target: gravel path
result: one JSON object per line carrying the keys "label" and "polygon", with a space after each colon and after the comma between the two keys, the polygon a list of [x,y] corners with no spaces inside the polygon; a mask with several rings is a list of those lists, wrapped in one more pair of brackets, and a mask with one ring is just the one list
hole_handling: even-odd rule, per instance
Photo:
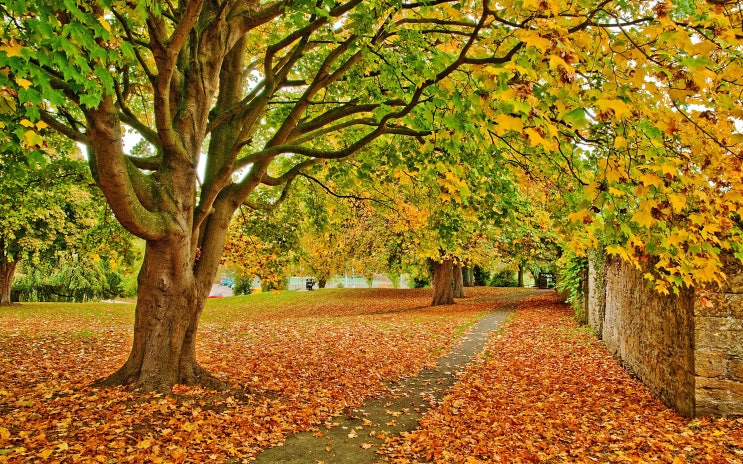
{"label": "gravel path", "polygon": [[494,303],[492,311],[481,318],[448,354],[440,358],[436,367],[423,370],[417,376],[404,379],[393,387],[396,397],[370,399],[361,407],[350,412],[345,416],[333,418],[332,427],[321,427],[319,432],[304,432],[289,437],[284,445],[268,449],[258,455],[255,462],[262,464],[298,463],[305,464],[325,463],[350,464],[371,464],[380,460],[376,452],[386,437],[415,430],[419,419],[431,405],[442,398],[447,390],[456,382],[457,374],[477,355],[482,351],[489,336],[499,330],[511,312],[517,308],[520,302],[529,296],[540,293],[539,289],[525,289],[516,293],[485,299]]}

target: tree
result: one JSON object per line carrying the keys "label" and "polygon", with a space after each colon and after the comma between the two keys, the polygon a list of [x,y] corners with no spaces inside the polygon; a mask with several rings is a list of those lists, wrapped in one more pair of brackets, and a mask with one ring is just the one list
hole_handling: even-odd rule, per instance
{"label": "tree", "polygon": [[[132,233],[146,240],[145,256],[140,275],[133,348],[123,368],[104,380],[103,384],[135,384],[143,389],[168,390],[174,383],[220,385],[196,362],[195,343],[199,317],[218,266],[228,225],[236,209],[261,185],[287,187],[298,174],[323,160],[345,158],[386,135],[426,136],[427,130],[405,123],[426,100],[428,92],[469,61],[468,54],[486,20],[487,7],[440,1],[436,9],[417,3],[280,1],[262,4],[246,0],[223,3],[194,0],[166,4],[141,2],[90,2],[74,5],[53,0],[31,7],[22,1],[7,3],[4,8],[4,44],[0,64],[9,70],[1,85],[16,90],[30,120],[42,120],[70,138],[86,145],[92,172],[119,221]],[[125,126],[141,135],[154,148],[152,156],[126,156],[122,144]],[[198,166],[202,157],[206,167],[198,189]],[[451,13],[461,20],[449,21]]]}
{"label": "tree", "polygon": [[[265,3],[239,0],[223,3],[201,0],[168,3],[97,1],[76,5],[58,0],[32,3],[16,0],[3,4],[3,44],[0,48],[0,98],[16,92],[28,121],[39,120],[88,147],[91,170],[121,224],[148,243],[140,276],[134,341],[129,359],[105,384],[134,383],[145,389],[167,389],[175,383],[218,384],[196,361],[195,339],[202,307],[220,260],[226,231],[234,212],[261,184],[285,190],[300,173],[327,160],[346,158],[390,135],[412,136],[428,142],[419,152],[434,157],[432,147],[456,155],[455,146],[462,141],[509,150],[515,164],[528,157],[556,176],[576,176],[581,187],[594,185],[577,171],[592,154],[624,152],[623,161],[644,157],[642,169],[610,180],[626,191],[629,178],[639,180],[638,203],[626,208],[637,226],[616,241],[627,249],[639,246],[639,239],[671,254],[666,272],[679,272],[682,282],[702,269],[701,279],[716,278],[715,244],[734,248],[726,234],[740,235],[731,212],[742,210],[738,178],[724,174],[725,166],[738,166],[734,125],[739,74],[735,28],[738,6],[714,2],[671,6],[662,2],[531,0],[495,3],[434,0],[430,4],[410,2],[302,0]],[[139,133],[153,148],[151,156],[126,156],[121,145],[125,126]],[[689,219],[682,228],[693,240],[668,234],[653,208],[664,214],[687,214]],[[674,189],[665,193],[664,170],[672,154],[687,158],[673,175]],[[693,204],[681,206],[676,194],[684,194],[684,171],[694,174]],[[714,118],[692,104],[673,104],[688,96],[705,105],[719,105]],[[446,180],[447,167],[463,159],[444,155],[438,172]],[[695,80],[690,71],[709,68],[714,74]],[[657,144],[663,147],[664,163],[651,159]],[[621,172],[610,158],[603,172]],[[206,167],[199,186],[198,167],[202,159]],[[472,164],[479,169],[488,165],[484,156]],[[622,128],[642,129],[625,138]],[[693,136],[679,134],[678,127],[689,127]],[[638,134],[638,146],[622,145]],[[597,178],[594,191],[604,192],[604,184]],[[724,121],[722,130],[714,127],[712,120]],[[697,221],[711,219],[713,230]],[[603,150],[586,150],[584,141]],[[699,204],[704,214],[695,216]]]}
{"label": "tree", "polygon": [[296,259],[296,249],[299,245],[301,221],[284,203],[281,207],[271,211],[242,207],[236,219],[231,223],[228,233],[221,263],[233,271],[240,282],[252,282],[255,277],[259,278],[264,289],[281,288],[286,276],[286,270]]}
{"label": "tree", "polygon": [[601,249],[636,264],[656,256],[659,264],[644,276],[661,292],[678,291],[679,287],[703,285],[724,279],[719,255],[726,250],[741,258],[740,133],[739,125],[741,68],[739,21],[741,6],[731,2],[603,2],[593,14],[569,16],[558,13],[561,2],[541,2],[548,13],[525,18],[519,8],[499,10],[498,21],[513,28],[488,29],[521,37],[526,48],[512,63],[519,65],[485,68],[480,81],[492,97],[482,121],[496,146],[507,147],[512,162],[552,183],[564,197],[567,206],[554,215],[563,226],[567,245],[581,257],[592,249]]}
{"label": "tree", "polygon": [[[92,183],[83,160],[70,158],[50,148],[45,150],[46,154],[38,158],[29,158],[18,150],[18,141],[15,131],[9,130],[3,136],[0,145],[4,155],[0,160],[0,305],[11,304],[10,294],[14,275],[18,265],[23,259],[35,262],[54,260],[57,254],[76,249],[82,250],[88,233],[96,224],[98,211],[105,209],[105,205],[85,183]],[[23,133],[23,125],[18,123],[17,127]],[[29,121],[25,121],[31,127],[36,126]]]}

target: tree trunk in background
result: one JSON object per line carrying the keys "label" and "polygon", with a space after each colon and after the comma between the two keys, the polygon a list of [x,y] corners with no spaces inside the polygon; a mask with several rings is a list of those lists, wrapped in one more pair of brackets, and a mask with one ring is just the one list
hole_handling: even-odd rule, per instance
{"label": "tree trunk in background", "polygon": [[475,285],[474,280],[474,273],[472,268],[468,267],[464,267],[463,269],[462,267],[463,283],[464,287],[472,287]]}
{"label": "tree trunk in background", "polygon": [[518,281],[517,286],[520,287],[524,287],[524,270],[522,264],[518,263]]}
{"label": "tree trunk in background", "polygon": [[17,261],[10,261],[8,262],[0,262],[0,306],[11,305],[11,290],[14,273],[17,265]]}
{"label": "tree trunk in background", "polygon": [[453,263],[452,259],[444,259],[443,262],[433,262],[433,274],[432,285],[434,293],[432,304],[432,306],[454,304],[454,300],[452,284],[453,274]]}
{"label": "tree trunk in background", "polygon": [[326,287],[327,283],[327,278],[319,278],[317,281],[318,289],[323,289]]}
{"label": "tree trunk in background", "polygon": [[453,298],[465,298],[464,289],[463,270],[461,266],[457,265],[453,265]]}
{"label": "tree trunk in background", "polygon": [[392,283],[392,287],[396,289],[400,288],[401,280],[401,275],[398,273],[390,273],[386,275],[390,280]]}

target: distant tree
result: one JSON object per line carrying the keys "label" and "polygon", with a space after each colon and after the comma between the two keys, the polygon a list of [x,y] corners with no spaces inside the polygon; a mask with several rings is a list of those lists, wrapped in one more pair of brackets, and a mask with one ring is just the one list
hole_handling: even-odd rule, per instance
{"label": "distant tree", "polygon": [[[56,262],[59,256],[77,253],[92,253],[107,245],[109,241],[99,241],[100,236],[95,236],[101,217],[107,209],[105,201],[94,186],[85,162],[82,158],[70,158],[64,151],[75,153],[75,147],[58,140],[56,148],[46,147],[42,156],[30,158],[17,150],[17,141],[8,140],[14,137],[13,131],[5,134],[1,146],[5,150],[0,160],[0,305],[11,304],[10,294],[14,275],[19,263],[24,261],[31,267],[36,264]],[[115,228],[123,232],[119,225],[114,220]]]}

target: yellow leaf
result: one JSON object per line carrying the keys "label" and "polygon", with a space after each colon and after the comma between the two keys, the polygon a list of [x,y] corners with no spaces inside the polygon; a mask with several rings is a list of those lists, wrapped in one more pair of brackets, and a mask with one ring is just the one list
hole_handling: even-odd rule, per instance
{"label": "yellow leaf", "polygon": [[528,46],[532,46],[538,49],[542,52],[546,52],[552,45],[551,40],[540,36],[536,31],[526,30],[517,30],[515,33],[516,37],[526,44]]}
{"label": "yellow leaf", "polygon": [[539,145],[543,146],[546,150],[550,150],[551,148],[548,141],[538,132],[534,128],[529,128],[524,131],[528,136],[531,147],[535,147]]}
{"label": "yellow leaf", "polygon": [[505,114],[500,114],[495,117],[494,121],[496,125],[496,132],[498,135],[502,135],[510,130],[520,132],[523,130],[523,123],[520,118],[513,117]]}
{"label": "yellow leaf", "polygon": [[681,194],[669,194],[668,199],[675,213],[680,213],[686,205],[687,200],[685,195]]}
{"label": "yellow leaf", "polygon": [[67,442],[61,442],[58,446],[57,448],[62,451],[65,451],[69,449],[69,446]]}
{"label": "yellow leaf", "polygon": [[628,141],[625,137],[617,136],[614,141],[614,147],[617,148],[621,149],[622,148],[626,148],[628,145]]}
{"label": "yellow leaf", "polygon": [[595,102],[596,107],[600,110],[605,113],[612,110],[616,119],[621,119],[627,116],[631,115],[631,111],[628,105],[621,100],[617,99],[600,99]]}
{"label": "yellow leaf", "polygon": [[21,52],[22,46],[19,42],[12,41],[7,45],[0,46],[0,51],[5,51],[8,57],[18,57],[22,56]]}
{"label": "yellow leaf", "polygon": [[34,127],[34,123],[27,119],[23,119],[20,121],[20,125],[24,127]]}
{"label": "yellow leaf", "polygon": [[142,449],[146,449],[151,447],[151,441],[148,439],[147,439],[140,441],[136,446],[137,448]]}
{"label": "yellow leaf", "polygon": [[0,427],[0,439],[8,439],[10,436],[11,435],[8,429],[3,427]]}
{"label": "yellow leaf", "polygon": [[24,89],[28,89],[32,84],[32,82],[28,80],[23,78],[18,77],[14,80],[18,85]]}
{"label": "yellow leaf", "polygon": [[566,63],[563,58],[557,55],[550,55],[550,69],[556,69],[561,66],[569,72],[574,71],[574,68]]}
{"label": "yellow leaf", "polygon": [[48,448],[38,454],[37,456],[44,460],[46,460],[53,454],[55,450],[50,448]]}
{"label": "yellow leaf", "polygon": [[104,17],[99,17],[97,18],[100,24],[109,32],[111,32],[111,27]]}
{"label": "yellow leaf", "polygon": [[[510,70],[508,68],[502,67],[498,67],[488,66],[483,70],[493,76],[496,76],[502,74],[510,74]],[[743,110],[740,111],[743,112]]]}
{"label": "yellow leaf", "polygon": [[540,1],[538,0],[524,0],[522,4],[525,9],[540,9]]}
{"label": "yellow leaf", "polygon": [[640,176],[640,180],[644,185],[649,186],[654,186],[658,187],[662,186],[662,180],[656,175],[652,173],[647,173]]}
{"label": "yellow leaf", "polygon": [[588,209],[584,209],[577,211],[573,212],[568,215],[568,220],[575,223],[580,223],[584,222],[584,218],[588,216],[590,218],[590,214]]}
{"label": "yellow leaf", "polygon": [[652,209],[655,205],[655,202],[650,200],[640,200],[640,206],[637,212],[633,215],[632,220],[641,226],[648,228],[652,226],[655,221],[652,215]]}
{"label": "yellow leaf", "polygon": [[191,432],[194,430],[194,426],[193,424],[189,422],[185,422],[182,426],[183,430],[184,430],[187,432]]}
{"label": "yellow leaf", "polygon": [[43,138],[33,130],[29,130],[24,133],[24,137],[26,144],[32,147],[37,146],[41,146],[43,143]]}
{"label": "yellow leaf", "polygon": [[629,262],[630,257],[626,250],[622,247],[618,245],[610,245],[606,247],[607,254],[610,255],[618,256],[624,260]]}
{"label": "yellow leaf", "polygon": [[663,295],[669,295],[669,283],[664,281],[658,280],[655,285],[655,291]]}
{"label": "yellow leaf", "polygon": [[38,121],[36,124],[36,128],[39,130],[42,130],[49,127],[46,123],[42,121]]}

